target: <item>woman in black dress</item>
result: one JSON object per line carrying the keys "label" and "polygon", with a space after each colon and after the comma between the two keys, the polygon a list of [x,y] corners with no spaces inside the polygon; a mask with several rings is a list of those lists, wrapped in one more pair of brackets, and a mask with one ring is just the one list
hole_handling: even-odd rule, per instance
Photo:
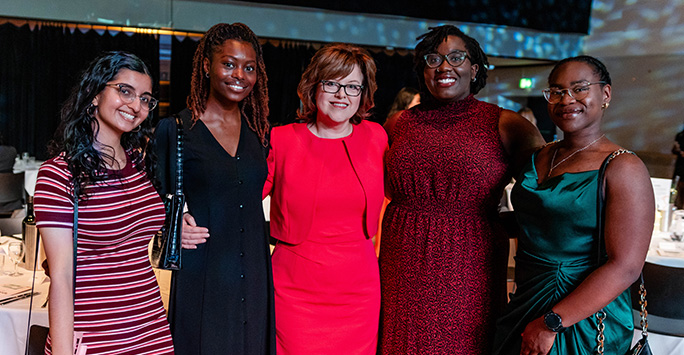
{"label": "woman in black dress", "polygon": [[[266,72],[258,39],[245,24],[216,24],[203,36],[194,56],[191,92],[187,100],[188,108],[180,112],[184,130],[184,150],[183,165],[184,191],[189,211],[184,215],[182,269],[173,273],[170,296],[169,318],[177,354],[220,354],[228,352],[243,354],[271,354],[275,352],[273,290],[269,249],[261,201],[261,193],[267,173],[266,161],[268,101]],[[163,194],[173,189],[176,126],[174,117],[159,122],[156,133]]]}

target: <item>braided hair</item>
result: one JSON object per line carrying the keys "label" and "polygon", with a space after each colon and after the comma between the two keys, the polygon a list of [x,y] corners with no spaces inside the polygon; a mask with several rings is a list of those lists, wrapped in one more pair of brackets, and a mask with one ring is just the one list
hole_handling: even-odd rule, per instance
{"label": "braided hair", "polygon": [[236,40],[250,43],[256,54],[257,62],[256,68],[257,81],[253,89],[247,97],[239,103],[241,114],[246,117],[248,127],[258,135],[263,146],[267,146],[267,133],[269,129],[268,114],[269,116],[267,79],[262,48],[257,37],[249,27],[241,23],[220,23],[211,27],[202,38],[195,52],[193,60],[193,68],[190,93],[187,99],[187,105],[192,113],[193,125],[205,111],[209,95],[210,81],[204,74],[203,65],[205,59],[211,61],[213,54],[228,40]]}
{"label": "braided hair", "polygon": [[419,81],[421,85],[425,86],[424,70],[426,63],[423,57],[427,54],[436,52],[438,46],[449,36],[455,36],[460,38],[464,43],[472,64],[477,64],[479,68],[475,77],[476,80],[470,84],[470,93],[477,94],[480,90],[486,86],[487,73],[489,64],[487,57],[477,40],[465,34],[459,29],[452,25],[443,25],[441,26],[427,28],[430,31],[416,38],[421,41],[416,46],[414,60],[414,69],[419,77]]}

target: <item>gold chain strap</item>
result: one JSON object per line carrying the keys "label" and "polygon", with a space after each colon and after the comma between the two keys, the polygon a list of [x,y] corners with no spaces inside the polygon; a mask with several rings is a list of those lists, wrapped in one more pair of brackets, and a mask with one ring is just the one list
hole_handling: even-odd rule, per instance
{"label": "gold chain strap", "polygon": [[598,344],[596,354],[600,355],[604,355],[604,342],[605,338],[604,335],[605,325],[602,321],[606,318],[606,314],[602,309],[596,313],[598,334],[596,339]]}
{"label": "gold chain strap", "polygon": [[646,308],[647,307],[646,294],[647,294],[644,283],[642,282],[639,289],[640,299],[639,303],[641,307],[640,311],[640,315],[641,319],[640,324],[642,328],[642,336],[648,336],[648,330],[647,332],[648,325],[647,316],[648,314]]}
{"label": "gold chain strap", "polygon": [[[646,309],[647,305],[646,295],[647,294],[643,280],[640,285],[639,291],[640,299],[639,303],[640,305],[640,325],[642,329],[642,336],[645,337],[648,335],[648,325],[647,316],[648,314]],[[596,353],[598,355],[604,355],[604,342],[605,338],[604,335],[605,325],[603,321],[606,317],[606,313],[602,309],[596,313],[598,334],[596,339],[598,343]]]}

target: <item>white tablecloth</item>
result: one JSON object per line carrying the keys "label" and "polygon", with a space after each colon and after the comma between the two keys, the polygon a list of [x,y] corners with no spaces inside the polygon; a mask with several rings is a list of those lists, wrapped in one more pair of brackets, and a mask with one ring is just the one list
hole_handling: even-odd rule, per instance
{"label": "white tablecloth", "polygon": [[38,170],[43,161],[30,160],[32,161],[23,161],[20,163],[15,163],[13,170],[14,173],[24,172],[24,184],[26,192],[33,197],[34,194],[37,177]]}
{"label": "white tablecloth", "polygon": [[[23,355],[27,331],[28,310],[31,299],[27,298],[4,305],[0,305],[0,352],[4,355]],[[36,324],[46,326],[49,324],[47,308],[41,308],[48,294],[49,282],[42,271],[36,272],[36,286],[34,290],[40,293],[34,296],[33,303],[33,309],[31,317],[31,324]],[[15,277],[4,275],[0,275],[0,284],[11,283],[30,286],[33,272],[19,268],[19,271],[25,275]],[[12,265],[5,265],[5,270],[11,270]]]}
{"label": "white tablecloth", "polygon": [[647,256],[646,261],[655,264],[672,267],[684,268],[684,242],[680,241],[676,242],[671,239],[669,232],[663,232],[655,231],[652,236],[651,242]]}

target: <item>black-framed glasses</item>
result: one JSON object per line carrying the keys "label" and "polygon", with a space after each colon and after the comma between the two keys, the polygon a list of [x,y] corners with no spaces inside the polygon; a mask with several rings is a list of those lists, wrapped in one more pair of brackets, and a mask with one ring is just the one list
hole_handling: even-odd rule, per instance
{"label": "black-framed glasses", "polygon": [[563,89],[555,87],[547,88],[541,91],[545,98],[550,104],[556,104],[560,102],[566,93],[568,95],[576,100],[582,100],[588,96],[591,85],[600,84],[607,84],[603,81],[599,81],[597,82],[585,82],[579,83],[575,85],[570,88],[563,88]]}
{"label": "black-framed glasses", "polygon": [[119,95],[122,100],[127,103],[131,103],[137,98],[139,98],[141,103],[141,107],[150,111],[154,110],[158,103],[158,100],[151,95],[146,93],[138,96],[133,87],[127,84],[123,83],[118,83],[116,84],[106,84],[106,86],[112,87],[118,89]]}
{"label": "black-framed glasses", "polygon": [[457,50],[444,55],[437,53],[430,53],[425,55],[424,58],[428,67],[433,68],[437,68],[442,64],[444,60],[453,67],[457,67],[464,63],[466,58],[470,59],[466,51]]}
{"label": "black-framed glasses", "polygon": [[325,80],[321,80],[321,87],[324,92],[334,94],[338,93],[341,88],[343,88],[346,95],[354,97],[359,96],[362,92],[365,86],[357,84],[341,84],[337,82],[333,81]]}

